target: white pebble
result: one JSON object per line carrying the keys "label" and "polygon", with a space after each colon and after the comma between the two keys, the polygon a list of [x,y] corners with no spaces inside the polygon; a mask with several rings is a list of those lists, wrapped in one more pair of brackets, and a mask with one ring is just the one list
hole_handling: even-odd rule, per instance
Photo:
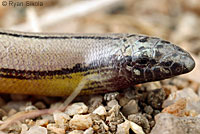
{"label": "white pebble", "polygon": [[140,126],[133,122],[129,121],[130,123],[130,127],[133,132],[137,134],[145,134],[141,126]]}
{"label": "white pebble", "polygon": [[59,127],[55,124],[48,124],[47,127],[47,129],[51,131],[52,132],[56,133],[57,134],[65,134],[66,132],[65,133],[65,128],[57,128]]}
{"label": "white pebble", "polygon": [[101,106],[100,106],[94,110],[93,113],[98,115],[102,116],[107,114],[105,107]]}
{"label": "white pebble", "polygon": [[60,126],[64,126],[65,125],[67,121],[71,119],[69,116],[69,115],[66,114],[61,112],[54,112],[53,115],[55,123]]}
{"label": "white pebble", "polygon": [[88,112],[88,108],[84,103],[80,102],[81,103],[75,103],[71,105],[66,108],[65,113],[71,116],[77,114],[87,113]]}
{"label": "white pebble", "polygon": [[117,126],[117,130],[116,134],[129,134],[130,124],[128,120],[126,120],[126,121],[118,125]]}
{"label": "white pebble", "polygon": [[93,128],[91,127],[87,129],[86,129],[83,134],[93,134],[94,132]]}
{"label": "white pebble", "polygon": [[26,133],[27,134],[47,134],[47,129],[43,127],[39,126],[34,126],[30,128]]}
{"label": "white pebble", "polygon": [[70,128],[80,130],[84,130],[92,126],[93,123],[90,115],[74,115],[74,117],[70,120],[69,124]]}

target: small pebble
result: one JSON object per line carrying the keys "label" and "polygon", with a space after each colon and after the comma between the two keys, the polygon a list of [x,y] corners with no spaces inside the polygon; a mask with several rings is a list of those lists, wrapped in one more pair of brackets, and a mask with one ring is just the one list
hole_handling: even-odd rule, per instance
{"label": "small pebble", "polygon": [[37,110],[37,107],[36,107],[32,105],[31,106],[27,106],[25,109],[26,112],[33,111],[33,110]]}
{"label": "small pebble", "polygon": [[71,119],[69,116],[69,115],[66,114],[61,112],[54,112],[53,114],[54,120],[57,125],[62,127],[66,125],[67,121]]}
{"label": "small pebble", "polygon": [[126,120],[126,121],[122,123],[117,125],[117,130],[116,134],[129,134],[130,124],[128,120]]}
{"label": "small pebble", "polygon": [[79,103],[75,103],[71,105],[66,108],[65,113],[71,116],[77,114],[87,113],[88,112],[88,108],[84,103],[80,102]]}
{"label": "small pebble", "polygon": [[153,107],[153,108],[157,109],[161,109],[162,108],[162,104],[166,97],[165,91],[162,89],[155,89],[157,90],[150,91],[148,94],[147,99],[147,103]]}
{"label": "small pebble", "polygon": [[137,134],[145,134],[141,126],[140,126],[135,123],[130,121],[130,127],[133,132]]}
{"label": "small pebble", "polygon": [[98,115],[102,116],[107,114],[106,110],[104,106],[100,106],[93,111],[94,114],[98,114]]}
{"label": "small pebble", "polygon": [[47,119],[43,119],[41,120],[36,120],[36,125],[39,126],[47,126],[49,122]]}
{"label": "small pebble", "polygon": [[128,120],[129,120],[137,124],[143,128],[146,133],[149,133],[150,131],[150,127],[148,119],[143,115],[141,114],[133,114],[128,116]]}
{"label": "small pebble", "polygon": [[127,115],[138,113],[139,109],[137,102],[134,100],[130,100],[124,107],[123,105],[122,112],[125,116],[129,116]]}
{"label": "small pebble", "polygon": [[47,129],[43,127],[39,126],[32,126],[34,127],[30,127],[30,129],[25,133],[28,134],[47,134]]}
{"label": "small pebble", "polygon": [[89,128],[85,130],[83,134],[93,134],[94,132],[93,128],[91,127],[89,127]]}
{"label": "small pebble", "polygon": [[89,114],[87,115],[74,115],[74,116],[69,122],[69,124],[70,128],[79,130],[83,130],[87,129],[92,126],[93,122]]}
{"label": "small pebble", "polygon": [[60,128],[55,124],[48,124],[47,127],[48,130],[54,133],[59,134],[65,134],[66,133],[64,128]]}
{"label": "small pebble", "polygon": [[25,123],[30,126],[35,126],[33,125],[40,126],[35,124],[37,123],[31,119],[25,119],[24,122]]}
{"label": "small pebble", "polygon": [[113,99],[107,103],[107,105],[109,109],[113,107],[114,106],[119,105],[117,100],[115,99]]}
{"label": "small pebble", "polygon": [[39,101],[37,102],[33,105],[39,109],[45,109],[46,107],[46,106],[43,102]]}
{"label": "small pebble", "polygon": [[110,93],[106,93],[104,96],[104,100],[106,101],[110,101],[114,99],[116,99],[116,97],[120,94],[117,92],[112,92]]}

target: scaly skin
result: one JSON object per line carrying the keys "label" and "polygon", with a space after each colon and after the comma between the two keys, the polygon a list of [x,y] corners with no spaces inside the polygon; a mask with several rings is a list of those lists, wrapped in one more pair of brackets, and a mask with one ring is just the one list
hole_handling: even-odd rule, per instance
{"label": "scaly skin", "polygon": [[127,88],[131,85],[141,83],[159,80],[161,80],[189,72],[193,69],[195,65],[194,61],[190,55],[182,49],[168,42],[158,38],[131,34],[48,34],[26,33],[7,31],[0,31],[0,93],[12,93],[37,95],[60,96],[70,95],[84,77],[89,76],[88,80],[81,92],[81,94],[88,94],[109,92]]}

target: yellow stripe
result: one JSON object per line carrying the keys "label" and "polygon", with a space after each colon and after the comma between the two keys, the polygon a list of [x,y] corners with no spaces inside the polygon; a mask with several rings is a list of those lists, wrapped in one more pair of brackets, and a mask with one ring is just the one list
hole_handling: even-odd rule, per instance
{"label": "yellow stripe", "polygon": [[[0,78],[0,89],[2,93],[10,93],[32,94],[39,95],[58,96],[67,96],[71,94],[78,85],[84,76],[85,72],[77,72],[79,73],[75,73],[69,74],[67,75],[73,78],[69,78],[65,77],[65,79],[58,79],[59,76],[53,76],[53,78],[49,80],[47,76],[45,79],[30,80],[27,80],[11,78]],[[89,80],[88,80],[88,82],[84,87],[84,89],[91,87],[97,87],[96,83],[94,83],[92,86],[91,83],[95,81]],[[80,93],[83,94],[92,94],[93,92],[93,90],[84,90]],[[97,73],[93,73],[95,72],[94,70],[90,70],[89,75],[93,75],[94,77],[100,75]]]}

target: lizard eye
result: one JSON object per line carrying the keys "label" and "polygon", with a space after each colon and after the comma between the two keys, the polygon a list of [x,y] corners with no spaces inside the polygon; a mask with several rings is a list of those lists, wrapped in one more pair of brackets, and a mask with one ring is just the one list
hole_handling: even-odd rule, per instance
{"label": "lizard eye", "polygon": [[182,72],[182,65],[177,63],[175,63],[171,66],[171,70],[172,70],[174,74],[178,74]]}
{"label": "lizard eye", "polygon": [[144,59],[140,59],[136,62],[139,64],[143,64],[143,65],[148,63],[148,59],[146,58],[142,58]]}
{"label": "lizard eye", "polygon": [[180,73],[182,69],[182,68],[179,67],[175,69],[176,71],[176,72]]}

